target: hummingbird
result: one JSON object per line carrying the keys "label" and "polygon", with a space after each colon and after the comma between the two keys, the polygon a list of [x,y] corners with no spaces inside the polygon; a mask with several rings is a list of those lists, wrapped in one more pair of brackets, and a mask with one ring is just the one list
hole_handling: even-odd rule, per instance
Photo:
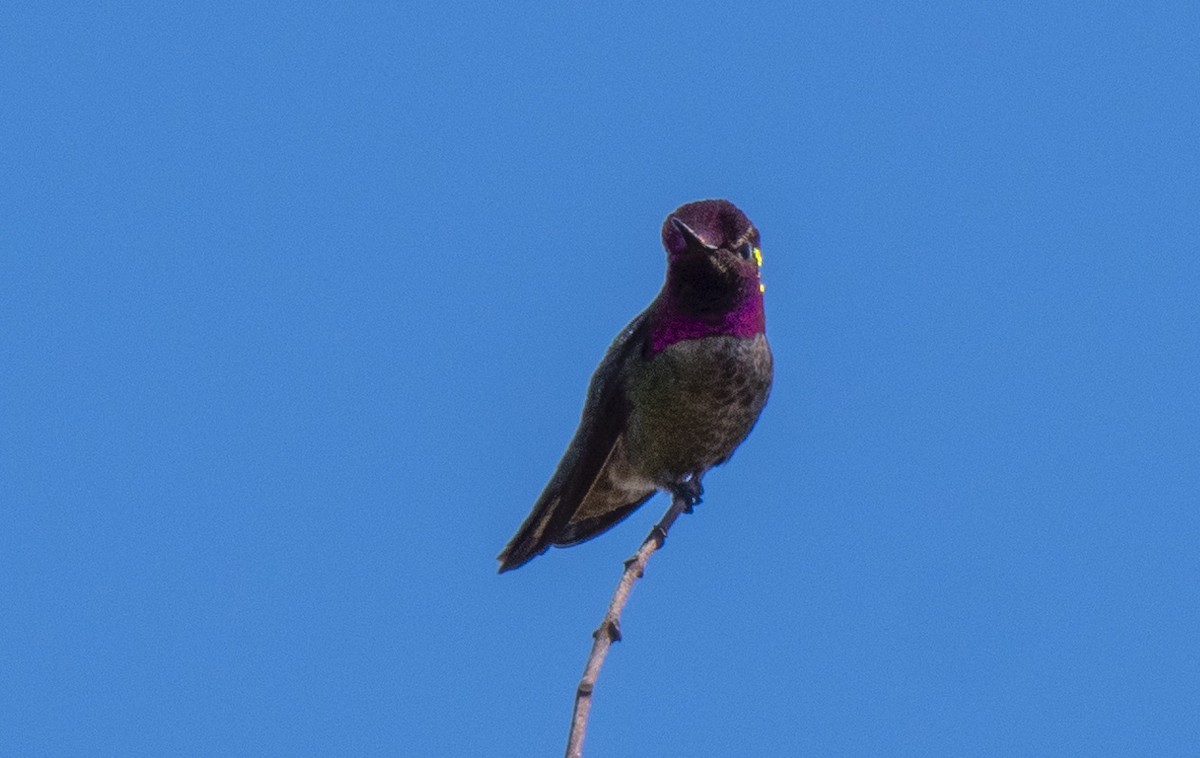
{"label": "hummingbird", "polygon": [[499,556],[500,573],[520,567],[553,546],[564,547],[590,540],[617,524],[660,490],[684,499],[688,509],[700,502],[704,473],[727,460],[753,428],[767,400],[773,378],[773,358],[766,338],[759,232],[743,212],[726,199],[709,199],[684,204],[666,216],[661,233],[668,260],[665,282],[658,296],[616,336],[591,378],[578,429],[532,510]]}

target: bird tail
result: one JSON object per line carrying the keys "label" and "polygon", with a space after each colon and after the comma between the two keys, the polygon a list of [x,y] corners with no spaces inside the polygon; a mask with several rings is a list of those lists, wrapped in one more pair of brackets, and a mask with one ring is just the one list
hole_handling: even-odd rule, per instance
{"label": "bird tail", "polygon": [[499,574],[518,568],[544,552],[550,547],[551,541],[546,532],[559,501],[558,493],[546,493],[539,500],[529,515],[497,558],[500,562]]}
{"label": "bird tail", "polygon": [[589,540],[613,527],[652,497],[656,491],[652,490],[637,499],[601,515],[570,522],[560,528],[549,528],[559,500],[557,496],[548,498],[546,503],[539,502],[511,540],[498,557],[500,563],[499,574],[517,568],[548,550],[552,546],[565,547]]}

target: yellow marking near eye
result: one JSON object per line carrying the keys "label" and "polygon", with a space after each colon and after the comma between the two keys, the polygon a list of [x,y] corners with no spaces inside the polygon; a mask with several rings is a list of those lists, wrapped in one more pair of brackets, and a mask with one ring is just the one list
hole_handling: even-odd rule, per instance
{"label": "yellow marking near eye", "polygon": [[762,265],[762,256],[760,248],[754,247],[753,250],[754,256],[757,264],[760,268]]}
{"label": "yellow marking near eye", "polygon": [[765,292],[765,284],[761,282],[760,283],[760,294]]}

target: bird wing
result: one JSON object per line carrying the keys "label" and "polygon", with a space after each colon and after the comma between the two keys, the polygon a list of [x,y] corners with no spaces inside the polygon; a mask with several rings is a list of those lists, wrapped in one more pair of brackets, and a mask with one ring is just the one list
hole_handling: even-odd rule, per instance
{"label": "bird wing", "polygon": [[579,427],[551,478],[526,519],[500,555],[501,572],[517,568],[548,549],[553,544],[569,544],[587,539],[614,524],[647,499],[649,495],[608,517],[591,529],[566,529],[610,458],[627,423],[631,409],[624,378],[629,372],[622,370],[631,360],[638,359],[646,344],[648,310],[635,318],[614,340],[591,379]]}

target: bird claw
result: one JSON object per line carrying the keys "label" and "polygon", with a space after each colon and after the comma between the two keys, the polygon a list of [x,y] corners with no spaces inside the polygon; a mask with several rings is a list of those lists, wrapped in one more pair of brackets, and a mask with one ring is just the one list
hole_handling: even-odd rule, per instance
{"label": "bird claw", "polygon": [[693,512],[694,506],[700,504],[702,500],[703,488],[698,477],[692,477],[676,484],[671,491],[674,496],[681,499],[685,504],[683,512],[689,514]]}

